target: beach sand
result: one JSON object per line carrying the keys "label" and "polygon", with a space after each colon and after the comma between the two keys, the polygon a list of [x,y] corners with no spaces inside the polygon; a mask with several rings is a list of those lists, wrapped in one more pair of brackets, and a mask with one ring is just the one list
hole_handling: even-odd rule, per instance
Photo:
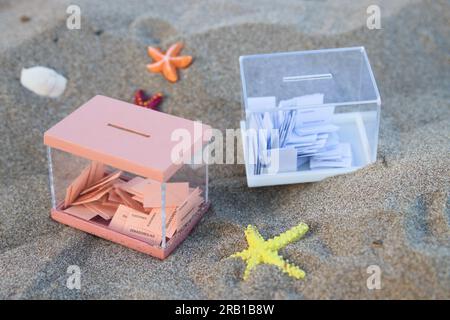
{"label": "beach sand", "polygon": [[[66,9],[70,1],[7,1],[0,2],[0,191],[0,298],[105,299],[113,298],[184,299],[230,298],[259,299],[369,299],[450,298],[450,71],[450,3],[444,0],[430,1],[296,1],[208,1],[77,1],[82,12],[81,30],[67,30]],[[215,165],[210,168],[210,196],[213,206],[188,239],[166,260],[162,261],[56,223],[49,218],[50,202],[47,167],[42,135],[52,125],[96,94],[101,94],[129,102],[138,87],[153,92],[161,91],[167,96],[161,107],[164,112],[207,123],[219,129],[238,128],[241,117],[241,88],[237,57],[245,54],[341,47],[365,46],[382,96],[382,109],[377,162],[352,174],[334,177],[317,183],[249,189],[247,185],[243,165]],[[282,255],[306,271],[305,280],[294,280],[272,266],[257,266],[246,282],[242,280],[245,264],[240,260],[226,258],[246,247],[244,229],[249,224],[255,225],[267,239],[300,223],[306,222],[311,228],[305,237],[281,250]],[[184,53],[195,56],[193,66],[180,72],[181,80],[172,85],[160,76],[146,71],[148,45],[166,47],[178,40],[186,42]],[[57,99],[39,97],[21,86],[19,80],[21,68],[41,65],[53,68],[68,78],[67,90]],[[381,31],[366,28],[367,7],[375,2],[381,6]],[[67,269],[71,264],[81,267],[81,291],[66,288]],[[369,265],[378,265],[381,272],[381,290],[369,290],[366,284]]]}

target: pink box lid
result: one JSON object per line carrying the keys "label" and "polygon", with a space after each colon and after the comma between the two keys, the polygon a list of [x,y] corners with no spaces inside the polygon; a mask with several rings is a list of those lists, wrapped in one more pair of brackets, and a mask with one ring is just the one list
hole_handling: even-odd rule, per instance
{"label": "pink box lid", "polygon": [[[188,120],[161,112],[151,110],[104,96],[97,95],[44,133],[44,145],[92,160],[98,161],[122,170],[160,181],[167,181],[181,166],[183,155],[187,156],[190,147],[192,156],[197,152],[209,141],[211,134],[211,127]],[[185,140],[187,148],[182,148],[182,155],[175,156],[172,161],[172,151],[175,146],[180,147],[180,137],[176,136],[173,142],[171,138],[172,132],[177,129],[181,129],[180,134],[189,134],[189,140]]]}

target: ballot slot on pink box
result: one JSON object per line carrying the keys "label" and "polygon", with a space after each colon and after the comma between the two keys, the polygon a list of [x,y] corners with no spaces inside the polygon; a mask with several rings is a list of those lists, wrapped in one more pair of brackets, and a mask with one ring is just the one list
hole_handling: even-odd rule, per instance
{"label": "ballot slot on pink box", "polygon": [[47,146],[52,204],[51,216],[54,220],[162,259],[166,257],[181,243],[200,220],[209,207],[208,190],[208,168],[204,157],[210,136],[210,126],[144,108],[103,96],[96,96],[55,125],[44,134],[44,142]]}

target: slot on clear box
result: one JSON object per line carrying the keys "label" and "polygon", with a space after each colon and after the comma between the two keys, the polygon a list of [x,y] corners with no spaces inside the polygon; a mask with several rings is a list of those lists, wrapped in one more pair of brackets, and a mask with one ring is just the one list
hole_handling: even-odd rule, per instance
{"label": "slot on clear box", "polygon": [[[209,207],[208,190],[208,167],[203,158],[194,156],[202,153],[209,143],[208,126],[155,111],[149,110],[106,97],[96,96],[46,132],[44,138],[48,155],[52,204],[51,216],[54,220],[156,257],[163,260],[181,243],[200,220]],[[189,134],[186,144],[178,148],[179,152],[172,152],[178,143],[171,140],[171,132],[178,129]]]}
{"label": "slot on clear box", "polygon": [[369,164],[376,160],[381,101],[375,80],[364,47],[347,48],[254,55],[240,57],[240,68],[242,84],[243,116],[241,127],[248,187],[252,187],[320,181],[328,177],[352,172]]}

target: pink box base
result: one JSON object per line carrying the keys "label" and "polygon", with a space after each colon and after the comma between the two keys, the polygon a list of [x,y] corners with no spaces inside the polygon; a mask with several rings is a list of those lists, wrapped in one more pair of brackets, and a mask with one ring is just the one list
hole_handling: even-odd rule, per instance
{"label": "pink box base", "polygon": [[63,203],[60,203],[56,208],[51,208],[51,217],[56,221],[107,240],[117,243],[135,250],[152,256],[162,260],[168,257],[177,247],[186,238],[208,210],[210,206],[210,202],[205,202],[195,214],[187,225],[176,233],[171,239],[166,242],[166,248],[149,244],[140,240],[135,239],[110,229],[104,224],[93,221],[86,221],[71,215],[61,210]]}

